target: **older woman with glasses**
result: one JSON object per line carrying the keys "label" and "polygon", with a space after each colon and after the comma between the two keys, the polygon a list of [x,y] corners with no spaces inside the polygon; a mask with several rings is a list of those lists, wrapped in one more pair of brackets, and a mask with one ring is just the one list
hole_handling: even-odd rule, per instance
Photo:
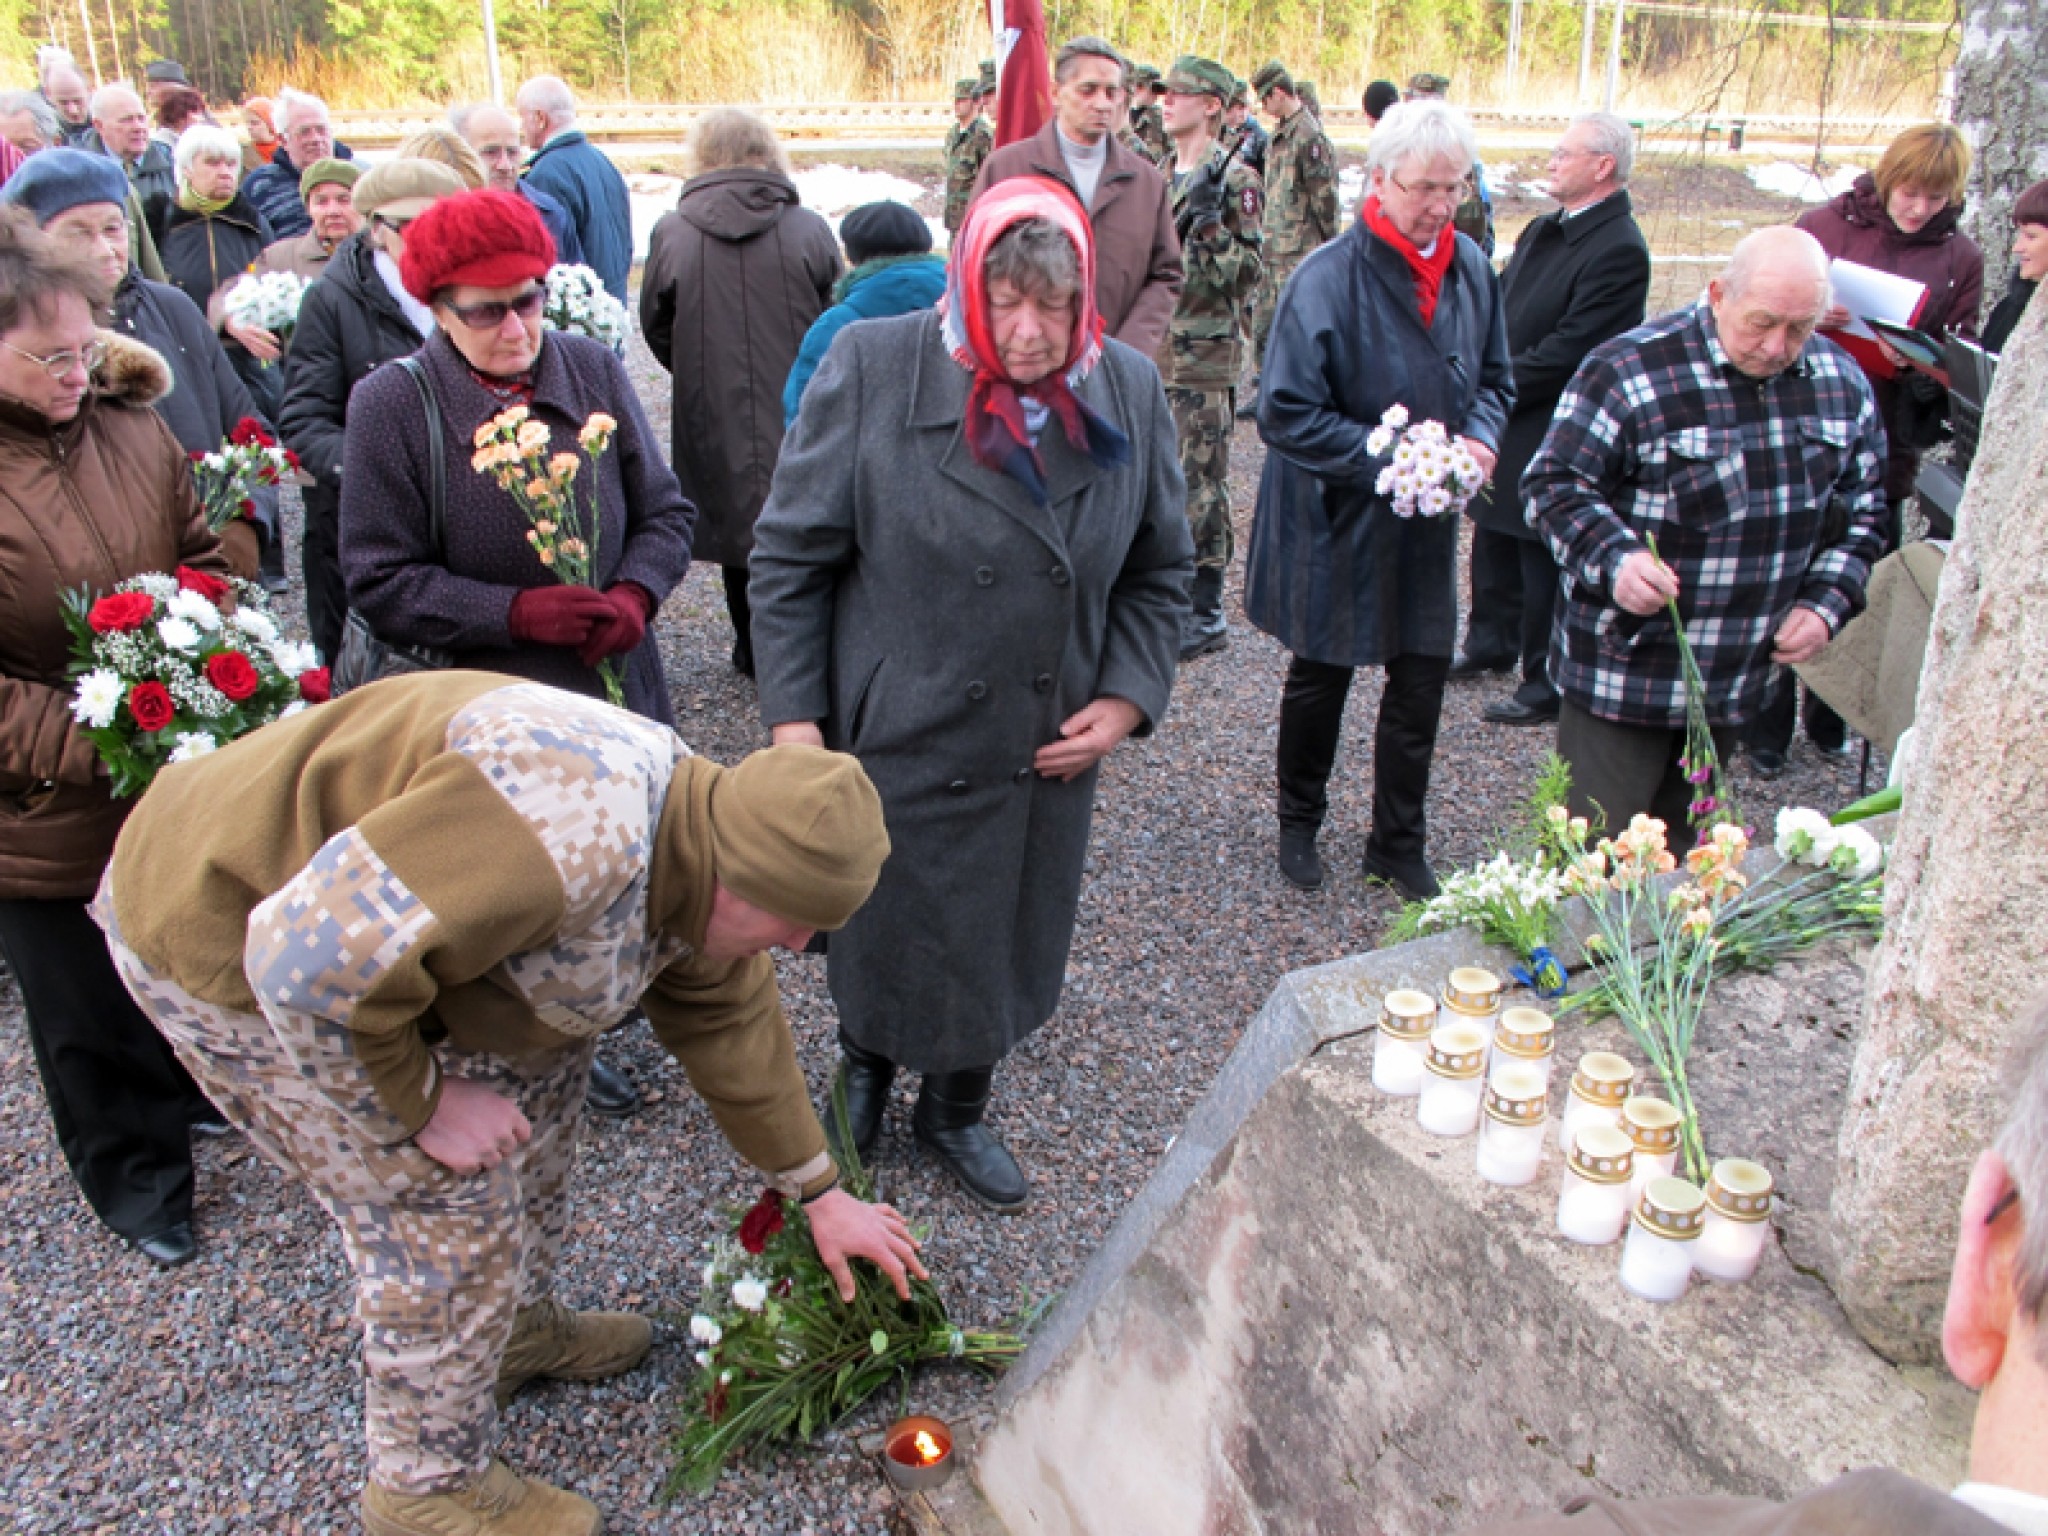
{"label": "older woman with glasses", "polygon": [[1375,485],[1388,460],[1367,442],[1388,407],[1401,404],[1414,422],[1437,421],[1491,474],[1514,393],[1499,282],[1480,247],[1452,226],[1475,160],[1476,140],[1464,116],[1441,101],[1417,100],[1389,109],[1371,140],[1368,196],[1353,228],[1306,259],[1279,297],[1262,378],[1258,429],[1267,446],[1246,570],[1245,614],[1293,653],[1281,700],[1277,768],[1280,871],[1293,885],[1314,889],[1323,879],[1317,843],[1354,672],[1360,666],[1384,668],[1373,752],[1373,799],[1363,872],[1415,900],[1438,892],[1426,853],[1425,802],[1457,620],[1457,517],[1399,517]]}
{"label": "older woman with glasses", "polygon": [[[0,568],[7,576],[0,588],[0,947],[21,989],[31,1046],[62,1153],[88,1203],[104,1223],[160,1266],[182,1264],[193,1256],[191,1125],[219,1119],[119,982],[103,938],[87,911],[131,802],[115,799],[96,751],[74,721],[62,596],[79,588],[102,594],[124,579],[188,567],[217,578],[229,568],[194,491],[183,450],[150,407],[170,386],[170,369],[151,349],[98,328],[110,295],[102,272],[36,228],[32,205],[0,211]],[[122,170],[110,160],[80,155],[102,169],[108,186],[91,201],[112,211],[126,198]]]}

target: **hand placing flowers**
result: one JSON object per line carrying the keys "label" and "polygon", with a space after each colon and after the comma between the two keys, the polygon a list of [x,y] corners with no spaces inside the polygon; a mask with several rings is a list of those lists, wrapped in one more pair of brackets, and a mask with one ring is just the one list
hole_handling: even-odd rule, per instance
{"label": "hand placing flowers", "polygon": [[1375,457],[1391,454],[1390,461],[1380,472],[1374,488],[1377,494],[1388,499],[1397,517],[1442,517],[1459,513],[1486,484],[1487,472],[1462,439],[1452,439],[1443,424],[1429,419],[1412,425],[1406,407],[1396,403],[1385,410],[1379,423],[1367,436],[1367,451]]}

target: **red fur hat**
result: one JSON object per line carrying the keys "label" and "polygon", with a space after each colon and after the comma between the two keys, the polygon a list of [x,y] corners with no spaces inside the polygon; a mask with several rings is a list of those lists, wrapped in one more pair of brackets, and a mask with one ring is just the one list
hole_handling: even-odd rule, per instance
{"label": "red fur hat", "polygon": [[535,207],[516,193],[485,187],[438,200],[410,222],[405,231],[401,275],[405,288],[419,303],[431,303],[437,293],[459,284],[493,289],[544,277],[557,260],[554,243]]}

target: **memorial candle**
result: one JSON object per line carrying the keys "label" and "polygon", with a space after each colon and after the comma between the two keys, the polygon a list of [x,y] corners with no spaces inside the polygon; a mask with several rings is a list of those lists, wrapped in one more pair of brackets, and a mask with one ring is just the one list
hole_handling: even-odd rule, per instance
{"label": "memorial candle", "polygon": [[1623,1253],[1619,1277],[1624,1288],[1642,1299],[1659,1303],[1679,1300],[1687,1288],[1704,1219],[1705,1197],[1699,1189],[1682,1179],[1666,1177],[1651,1181],[1637,1201]]}
{"label": "memorial candle", "polygon": [[1422,1090],[1429,1037],[1436,1025],[1438,1014],[1436,1001],[1420,990],[1398,989],[1387,994],[1377,1030],[1371,1081],[1379,1091],[1394,1096],[1414,1096]]}
{"label": "memorial candle", "polygon": [[1744,1282],[1753,1275],[1770,1236],[1774,1181],[1769,1171],[1751,1160],[1725,1158],[1714,1165],[1707,1189],[1705,1220],[1694,1258],[1694,1268],[1711,1279],[1730,1282]]}
{"label": "memorial candle", "polygon": [[1646,1095],[1629,1097],[1623,1107],[1621,1128],[1630,1137],[1634,1150],[1634,1170],[1631,1188],[1631,1202],[1639,1198],[1650,1179],[1671,1176],[1675,1171],[1679,1149],[1681,1116],[1674,1107],[1662,1099]]}
{"label": "memorial candle", "polygon": [[1470,1134],[1478,1124],[1484,1087],[1486,1035],[1478,1026],[1463,1021],[1439,1026],[1430,1037],[1426,1067],[1427,1076],[1418,1100],[1418,1122],[1424,1130],[1439,1136],[1454,1137]]}
{"label": "memorial candle", "polygon": [[1504,1067],[1496,1064],[1486,1086],[1476,1165],[1480,1176],[1493,1184],[1521,1187],[1534,1181],[1539,1170],[1546,1140],[1547,1092],[1541,1073],[1531,1065],[1511,1062]]}
{"label": "memorial candle", "polygon": [[1573,1077],[1560,1129],[1560,1145],[1568,1152],[1579,1129],[1591,1123],[1619,1128],[1622,1110],[1634,1078],[1634,1067],[1624,1058],[1611,1052],[1593,1051],[1582,1056]]}
{"label": "memorial candle", "polygon": [[1500,1008],[1501,980],[1495,973],[1480,967],[1459,967],[1451,972],[1442,989],[1441,996],[1444,1007],[1457,1021],[1475,1024],[1482,1028],[1484,1041],[1490,1046]]}
{"label": "memorial candle", "polygon": [[1496,1026],[1489,1081],[1495,1081],[1503,1070],[1514,1065],[1524,1065],[1536,1071],[1546,1090],[1549,1084],[1555,1044],[1553,1019],[1540,1010],[1528,1007],[1512,1007],[1501,1012]]}
{"label": "memorial candle", "polygon": [[1628,1137],[1613,1125],[1596,1124],[1583,1127],[1575,1136],[1560,1197],[1557,1222],[1560,1233],[1573,1241],[1588,1245],[1607,1245],[1619,1239],[1628,1217],[1632,1150]]}

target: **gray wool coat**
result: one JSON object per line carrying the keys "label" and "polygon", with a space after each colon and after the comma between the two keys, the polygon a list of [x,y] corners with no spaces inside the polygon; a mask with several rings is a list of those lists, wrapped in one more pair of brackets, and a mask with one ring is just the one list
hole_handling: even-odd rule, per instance
{"label": "gray wool coat", "polygon": [[1036,775],[1032,757],[1075,712],[1102,695],[1132,701],[1149,731],[1167,708],[1193,559],[1174,429],[1159,377],[1150,360],[1114,341],[1077,393],[1131,439],[1130,461],[1104,470],[1069,445],[1055,419],[1040,436],[1052,504],[1040,509],[1014,480],[974,463],[961,430],[971,377],[943,349],[938,315],[927,312],[855,324],[840,333],[806,392],[757,527],[751,565],[754,656],[765,723],[820,722],[828,744],[857,755],[882,797],[892,849],[873,897],[829,943],[829,980],[842,1025],[855,1042],[921,1073],[990,1066],[1053,1014],[1059,999],[1080,890],[1097,773],[1063,783]]}

